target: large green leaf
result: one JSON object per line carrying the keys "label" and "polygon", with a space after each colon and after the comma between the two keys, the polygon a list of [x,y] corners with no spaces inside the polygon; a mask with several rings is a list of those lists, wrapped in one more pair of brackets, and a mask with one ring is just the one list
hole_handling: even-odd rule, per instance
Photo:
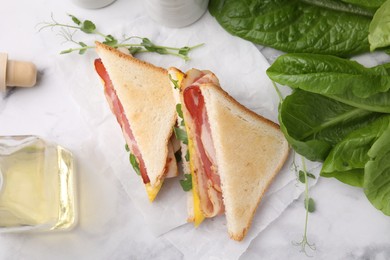
{"label": "large green leaf", "polygon": [[365,166],[364,184],[363,185],[365,194],[369,200],[376,208],[380,210],[385,214],[390,216],[390,146],[390,127],[388,127],[381,137],[375,142],[371,148],[368,153],[370,159]]}
{"label": "large green leaf", "polygon": [[283,51],[290,52],[320,53],[341,56],[349,56],[353,54],[369,51],[368,34],[369,26],[372,14],[358,7],[345,4],[339,1],[322,0],[312,1],[286,0],[211,0],[209,7],[210,12],[226,31],[258,44],[270,46]]}
{"label": "large green leaf", "polygon": [[329,55],[309,54],[286,54],[279,57],[275,61],[267,71],[268,76],[273,80],[281,84],[330,97],[341,102],[370,111],[390,113],[390,78],[388,64],[383,65],[371,68],[367,68],[354,61],[344,59]]}
{"label": "large green leaf", "polygon": [[369,69],[354,61],[329,55],[309,54],[286,54],[278,57],[267,71],[267,75],[273,80],[281,84],[291,86],[289,87],[297,88],[316,93],[330,95],[342,95],[349,92],[353,95],[360,98],[366,98],[376,93],[388,91],[390,88],[390,76],[385,68],[380,66]]}
{"label": "large green leaf", "polygon": [[390,122],[390,115],[384,115],[367,125],[352,132],[343,140],[336,145],[330,152],[325,161],[321,170],[321,176],[328,177],[334,177],[345,183],[355,186],[363,186],[364,169],[365,165],[370,159],[368,152],[376,141],[388,127]]}
{"label": "large green leaf", "polygon": [[294,149],[297,152],[310,160],[324,161],[326,157],[333,146],[344,139],[349,133],[367,124],[381,115],[381,114],[368,111],[347,105],[324,96],[304,91],[297,89],[290,95],[285,98],[279,109],[279,120],[281,128],[290,144]]}
{"label": "large green leaf", "polygon": [[370,46],[370,50],[372,51],[378,48],[388,46],[390,43],[390,1],[388,0],[377,10],[375,14],[369,27],[369,34],[368,38]]}

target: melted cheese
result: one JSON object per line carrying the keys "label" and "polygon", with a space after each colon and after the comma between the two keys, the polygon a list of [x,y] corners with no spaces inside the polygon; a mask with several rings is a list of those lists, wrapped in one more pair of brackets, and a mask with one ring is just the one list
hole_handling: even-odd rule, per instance
{"label": "melted cheese", "polygon": [[177,72],[176,75],[176,77],[178,81],[178,85],[180,86],[182,81],[184,77],[184,73],[180,72]]}
{"label": "melted cheese", "polygon": [[[192,181],[193,204],[194,214],[194,223],[195,227],[199,226],[203,221],[205,217],[201,210],[200,203],[200,199],[198,193],[197,183],[194,179],[193,177],[194,166],[192,162],[192,160],[190,160],[190,166]],[[188,147],[190,156],[191,158],[191,154],[195,154],[193,143],[191,139],[189,139],[188,142]]]}
{"label": "melted cheese", "polygon": [[[198,189],[196,181],[195,182],[193,173],[194,169],[194,166],[190,159],[189,164],[183,166],[185,171],[191,173],[192,183],[192,197],[191,194],[188,194],[188,212],[189,216],[187,220],[190,222],[194,222],[195,227],[199,226],[201,222],[205,219],[205,217],[201,210],[200,203],[200,199],[198,193]],[[179,70],[175,69],[170,69],[169,72],[172,76],[172,80],[177,81],[177,85],[180,87],[180,91],[184,91],[183,87],[182,82],[185,76],[186,75]],[[187,148],[191,158],[191,154],[194,154],[194,149],[192,140],[188,139],[188,145],[186,145],[181,142],[182,148],[182,159],[184,163]],[[171,81],[172,86],[174,95],[177,103],[181,103],[179,90],[175,89],[175,87]],[[181,123],[182,119],[178,116],[178,123],[180,127],[188,132],[187,126],[183,127]]]}
{"label": "melted cheese", "polygon": [[[193,175],[194,167],[190,159],[189,164],[189,170],[191,175],[192,181],[192,191],[191,189],[192,194],[191,199],[193,200],[192,203],[193,204],[190,209],[194,211],[189,215],[191,216],[188,220],[192,222],[194,222],[194,226],[196,227],[200,225],[203,221],[205,217],[201,210],[200,203],[200,199],[198,193],[198,187]],[[184,78],[185,74],[180,71],[176,70],[175,77],[179,86],[182,87],[182,82]],[[191,154],[194,154],[194,150],[193,143],[191,139],[189,139],[187,148],[189,152],[191,158]],[[180,98],[178,98],[179,103],[180,102]],[[179,124],[181,123],[179,117]],[[188,131],[187,126],[186,128],[187,133]],[[181,91],[183,90],[182,88]]]}
{"label": "melted cheese", "polygon": [[155,187],[153,187],[149,184],[151,183],[146,183],[145,186],[148,197],[150,202],[153,202],[157,195],[159,191],[160,190],[163,183],[161,180],[158,185]]}

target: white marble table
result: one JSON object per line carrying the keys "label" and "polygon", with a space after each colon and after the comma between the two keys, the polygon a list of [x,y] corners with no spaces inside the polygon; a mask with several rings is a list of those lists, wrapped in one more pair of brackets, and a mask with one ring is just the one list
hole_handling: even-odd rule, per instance
{"label": "white marble table", "polygon": [[[31,89],[12,91],[0,101],[0,135],[35,134],[56,142],[72,150],[75,156],[78,170],[79,210],[79,224],[70,232],[51,234],[0,234],[0,259],[198,259],[197,255],[184,255],[164,236],[155,236],[142,216],[126,193],[121,182],[113,174],[100,175],[94,173],[97,161],[86,160],[91,156],[84,143],[94,143],[90,133],[95,132],[86,121],[79,104],[73,97],[74,89],[65,81],[61,71],[61,63],[70,57],[57,54],[62,48],[56,35],[38,33],[36,25],[41,22],[50,20],[51,13],[61,19],[68,13],[98,21],[104,31],[108,32],[113,25],[130,21],[144,12],[141,0],[118,0],[106,8],[95,10],[82,9],[74,5],[68,0],[60,1],[34,0],[28,1],[14,0],[4,2],[0,9],[0,26],[1,38],[0,51],[8,52],[10,58],[33,61],[39,69],[39,81],[37,86]],[[309,216],[308,240],[316,245],[316,250],[307,252],[315,259],[390,259],[390,219],[372,207],[360,189],[347,186],[333,179],[320,178],[310,190],[310,194],[316,200],[317,211]],[[302,240],[305,213],[301,197],[296,200],[274,221],[254,239],[240,259],[304,259],[308,258],[292,242]],[[368,66],[388,59],[384,54],[361,58]],[[271,49],[258,46],[259,50],[272,61],[279,53]],[[77,81],[79,66],[77,62],[80,57],[73,56],[75,73],[69,73],[68,78]]]}

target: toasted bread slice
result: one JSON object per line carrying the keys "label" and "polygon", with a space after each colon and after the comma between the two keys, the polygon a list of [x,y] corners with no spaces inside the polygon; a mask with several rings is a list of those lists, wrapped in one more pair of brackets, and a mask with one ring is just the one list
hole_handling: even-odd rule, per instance
{"label": "toasted bread slice", "polygon": [[249,228],[256,210],[266,190],[283,165],[288,156],[289,146],[277,124],[264,118],[243,106],[226,93],[221,87],[213,84],[201,84],[200,89],[204,98],[206,110],[208,115],[212,138],[216,153],[216,165],[220,178],[228,230],[231,238],[239,241],[243,239]]}
{"label": "toasted bread slice", "polygon": [[147,186],[148,193],[152,196],[151,200],[153,200],[167,173],[167,168],[177,172],[177,164],[174,156],[168,154],[173,152],[168,146],[176,120],[175,102],[169,80],[167,70],[137,59],[98,42],[96,44],[96,50],[108,74],[129,124],[137,145],[141,153],[150,182]]}

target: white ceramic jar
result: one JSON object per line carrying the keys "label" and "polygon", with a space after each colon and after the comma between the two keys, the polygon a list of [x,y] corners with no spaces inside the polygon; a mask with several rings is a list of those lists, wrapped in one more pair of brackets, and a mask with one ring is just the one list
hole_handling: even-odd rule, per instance
{"label": "white ceramic jar", "polygon": [[184,27],[189,25],[193,23],[199,19],[203,15],[207,9],[209,0],[146,0],[144,2],[146,11],[151,18],[158,23],[165,26],[170,27]]}
{"label": "white ceramic jar", "polygon": [[73,3],[81,7],[89,9],[96,9],[104,7],[114,2],[116,0],[72,0]]}

